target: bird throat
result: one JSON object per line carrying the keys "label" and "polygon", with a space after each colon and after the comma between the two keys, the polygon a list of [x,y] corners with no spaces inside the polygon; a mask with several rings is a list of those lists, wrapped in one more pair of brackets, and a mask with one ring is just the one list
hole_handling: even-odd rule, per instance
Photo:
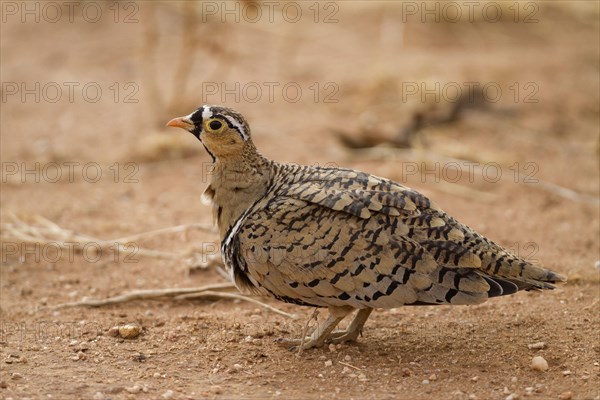
{"label": "bird throat", "polygon": [[227,231],[241,217],[243,213],[257,201],[264,196],[268,188],[271,174],[271,162],[263,157],[254,150],[254,152],[244,152],[237,157],[217,158],[213,164],[213,168],[209,175],[210,182],[202,197],[204,201],[209,201],[213,207],[213,221],[217,223],[221,240],[223,240]]}

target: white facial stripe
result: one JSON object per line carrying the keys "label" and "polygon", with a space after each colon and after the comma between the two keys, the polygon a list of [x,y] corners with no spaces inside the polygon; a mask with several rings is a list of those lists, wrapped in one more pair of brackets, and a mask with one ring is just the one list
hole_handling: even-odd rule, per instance
{"label": "white facial stripe", "polygon": [[244,140],[247,140],[248,138],[244,128],[242,124],[239,123],[236,119],[231,116],[227,115],[223,116],[235,127],[236,127],[242,136]]}
{"label": "white facial stripe", "polygon": [[213,114],[210,108],[210,106],[203,106],[202,119],[204,121],[205,121],[213,116]]}

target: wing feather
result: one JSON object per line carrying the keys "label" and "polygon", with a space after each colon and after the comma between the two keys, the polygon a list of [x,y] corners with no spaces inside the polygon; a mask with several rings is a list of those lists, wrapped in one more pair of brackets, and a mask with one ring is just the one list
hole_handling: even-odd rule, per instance
{"label": "wing feather", "polygon": [[261,291],[286,301],[318,306],[349,305],[359,308],[372,307],[392,308],[407,304],[477,304],[493,296],[512,293],[518,289],[551,288],[550,283],[566,279],[541,267],[529,264],[450,217],[424,196],[413,190],[388,180],[356,171],[320,168],[282,166],[277,185],[247,213],[233,239],[239,254],[229,254],[238,273],[249,275],[246,280],[260,287]]}

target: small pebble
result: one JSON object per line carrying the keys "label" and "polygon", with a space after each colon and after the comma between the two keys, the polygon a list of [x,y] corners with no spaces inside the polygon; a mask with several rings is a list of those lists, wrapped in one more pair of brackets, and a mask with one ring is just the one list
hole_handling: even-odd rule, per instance
{"label": "small pebble", "polygon": [[409,377],[413,375],[413,371],[411,369],[407,368],[403,368],[402,371],[402,375],[406,377]]}
{"label": "small pebble", "polygon": [[346,362],[350,362],[352,359],[350,355],[346,355],[344,358],[344,359]]}
{"label": "small pebble", "polygon": [[122,338],[131,339],[135,338],[140,335],[142,329],[139,325],[134,323],[130,323],[119,327],[119,334]]}
{"label": "small pebble", "polygon": [[437,375],[435,374],[431,374],[428,379],[430,380],[428,381],[436,381],[437,379]]}
{"label": "small pebble", "polygon": [[23,375],[19,373],[12,373],[11,375],[11,379],[14,380],[19,380],[23,379]]}
{"label": "small pebble", "polygon": [[358,379],[361,381],[366,381],[367,379],[366,375],[362,373],[358,375]]}
{"label": "small pebble", "polygon": [[470,394],[468,397],[469,400],[476,400],[477,398],[478,397],[474,394]]}
{"label": "small pebble", "polygon": [[426,379],[422,381],[423,386],[424,385],[428,385],[430,382],[430,381]]}
{"label": "small pebble", "polygon": [[564,370],[566,371],[562,371],[563,376],[567,376],[572,374],[573,373],[569,370]]}
{"label": "small pebble", "polygon": [[336,345],[332,343],[328,346],[330,352],[336,352],[337,350]]}
{"label": "small pebble", "polygon": [[472,383],[473,382],[477,382],[479,378],[478,376],[475,376],[471,378]]}
{"label": "small pebble", "polygon": [[504,399],[507,400],[516,400],[518,399],[518,395],[515,393],[513,393],[509,395]]}
{"label": "small pebble", "polygon": [[547,361],[541,356],[534,356],[531,363],[531,368],[534,370],[540,371],[544,371],[548,370],[549,366]]}
{"label": "small pebble", "polygon": [[546,346],[545,342],[536,342],[538,343],[530,344],[529,343],[528,348],[531,349],[539,350],[540,349],[545,349],[546,347]]}
{"label": "small pebble", "polygon": [[172,390],[167,390],[160,396],[165,399],[169,399],[173,397],[174,393]]}
{"label": "small pebble", "polygon": [[16,354],[9,354],[5,360],[5,363],[10,364],[11,364],[14,362],[20,362],[19,359],[20,359],[20,355]]}
{"label": "small pebble", "polygon": [[94,400],[104,400],[105,398],[104,394],[101,392],[96,392],[93,397]]}
{"label": "small pebble", "polygon": [[568,391],[562,393],[557,397],[561,400],[571,400],[573,395],[572,392]]}
{"label": "small pebble", "polygon": [[133,385],[135,386],[125,388],[126,391],[133,394],[139,393],[141,391],[141,387],[138,385]]}
{"label": "small pebble", "polygon": [[324,362],[325,366],[326,367],[331,367],[333,364],[332,360],[328,360]]}
{"label": "small pebble", "polygon": [[237,364],[237,363],[233,365],[233,368],[238,371],[242,370],[243,368],[244,367],[240,364]]}
{"label": "small pebble", "polygon": [[[595,262],[595,267],[596,269],[600,269],[600,260],[599,260]],[[565,392],[568,393],[570,392]]]}
{"label": "small pebble", "polygon": [[141,326],[135,323],[127,323],[129,324],[114,326],[109,329],[108,334],[110,336],[116,337],[120,337],[126,339],[131,339],[136,338],[140,334],[142,329]]}
{"label": "small pebble", "polygon": [[515,376],[514,375],[511,379],[512,384],[513,383],[516,383],[518,380],[519,379]]}
{"label": "small pebble", "polygon": [[222,389],[221,387],[217,385],[214,385],[210,387],[210,392],[214,394],[220,394],[222,393]]}

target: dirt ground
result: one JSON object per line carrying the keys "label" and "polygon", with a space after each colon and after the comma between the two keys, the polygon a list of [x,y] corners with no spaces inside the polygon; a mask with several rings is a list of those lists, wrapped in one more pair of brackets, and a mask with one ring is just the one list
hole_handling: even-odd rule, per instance
{"label": "dirt ground", "polygon": [[[261,5],[260,16],[251,2],[81,2],[71,7],[59,2],[2,2],[1,79],[2,238],[0,328],[0,397],[7,399],[149,399],[243,398],[444,399],[600,399],[600,245],[599,186],[600,44],[599,3],[594,1],[511,2],[273,2]],[[251,123],[255,143],[263,154],[278,161],[350,167],[397,180],[426,194],[456,218],[522,256],[568,276],[570,282],[551,292],[521,292],[471,307],[410,307],[374,312],[357,343],[306,351],[299,357],[273,341],[279,337],[298,337],[314,310],[263,299],[266,303],[301,317],[293,320],[251,303],[221,299],[135,301],[106,307],[54,309],[55,305],[85,298],[102,299],[132,290],[186,287],[225,282],[214,268],[192,269],[184,256],[169,259],[139,253],[140,247],[176,254],[214,254],[216,234],[200,230],[134,240],[130,248],[102,252],[58,250],[57,241],[34,244],[15,236],[13,214],[30,223],[35,214],[82,235],[107,240],[182,224],[211,224],[210,208],[198,201],[209,178],[210,159],[192,135],[163,127],[170,118],[187,114],[203,103],[221,103],[243,112]],[[385,144],[361,149],[345,148],[338,136],[363,137],[378,133],[389,143],[418,115],[433,119],[455,104],[457,87],[463,91],[475,82],[486,90],[486,106],[467,109],[458,120],[431,124],[410,137],[402,149]],[[144,329],[136,339],[109,336],[111,326],[135,322]],[[547,371],[531,370],[532,357],[540,355],[550,364]]]}

